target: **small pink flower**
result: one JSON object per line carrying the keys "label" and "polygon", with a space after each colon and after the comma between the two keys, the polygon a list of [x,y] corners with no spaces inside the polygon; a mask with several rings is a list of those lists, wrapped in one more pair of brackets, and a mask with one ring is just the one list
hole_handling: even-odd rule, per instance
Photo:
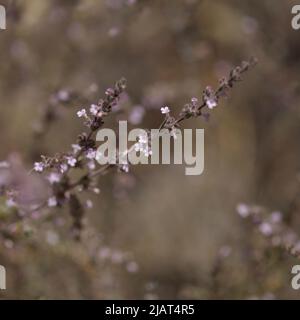
{"label": "small pink flower", "polygon": [[93,188],[93,192],[96,194],[100,194],[100,189],[98,188]]}
{"label": "small pink flower", "polygon": [[192,105],[193,104],[194,104],[198,103],[198,99],[195,97],[191,98]]}
{"label": "small pink flower", "polygon": [[75,166],[77,162],[76,158],[75,158],[71,156],[69,156],[68,158],[67,156],[67,161],[70,166],[73,167]]}
{"label": "small pink flower", "polygon": [[168,106],[164,106],[166,107],[163,107],[160,109],[162,114],[167,114],[171,111],[170,110]]}
{"label": "small pink flower", "polygon": [[99,106],[94,104],[93,103],[90,107],[90,111],[92,115],[96,116],[99,111]]}
{"label": "small pink flower", "polygon": [[129,171],[129,165],[128,164],[124,164],[121,166],[121,170],[124,172],[128,173]]}
{"label": "small pink flower", "polygon": [[37,172],[42,172],[44,169],[44,164],[41,162],[35,162],[34,165],[34,170]]}
{"label": "small pink flower", "polygon": [[77,115],[79,118],[83,117],[87,117],[87,114],[85,109],[82,109],[77,112]]}
{"label": "small pink flower", "polygon": [[210,109],[212,109],[216,107],[217,105],[217,104],[216,100],[212,99],[208,99],[206,102],[207,107]]}
{"label": "small pink flower", "polygon": [[96,150],[92,149],[89,149],[86,154],[86,158],[91,159],[89,160],[95,159],[96,155]]}
{"label": "small pink flower", "polygon": [[105,92],[106,95],[110,96],[114,94],[114,90],[112,88],[108,88]]}

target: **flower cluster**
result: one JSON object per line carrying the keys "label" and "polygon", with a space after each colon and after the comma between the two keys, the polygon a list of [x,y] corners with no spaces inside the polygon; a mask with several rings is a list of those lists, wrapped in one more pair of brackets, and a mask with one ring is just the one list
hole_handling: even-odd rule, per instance
{"label": "flower cluster", "polygon": [[[104,99],[100,99],[97,104],[91,104],[88,112],[85,107],[77,111],[77,116],[84,119],[84,124],[89,128],[89,132],[84,132],[79,135],[77,143],[71,145],[72,150],[64,154],[58,154],[53,157],[42,156],[42,161],[35,162],[33,170],[39,173],[45,173],[46,177],[50,184],[52,189],[51,195],[44,204],[38,206],[60,207],[67,203],[69,204],[70,212],[74,222],[74,229],[78,232],[82,227],[81,220],[83,215],[84,207],[93,207],[90,199],[85,206],[82,205],[76,193],[84,191],[90,191],[98,193],[99,189],[95,187],[97,182],[95,178],[97,174],[95,161],[96,155],[96,149],[95,132],[104,124],[104,118],[112,112],[113,108],[117,106],[119,100],[126,87],[125,79],[122,79],[115,84],[114,88],[110,88],[106,90]],[[72,181],[70,176],[71,170],[78,169],[86,171],[77,181]],[[128,171],[128,168],[123,168],[123,171]]]}
{"label": "flower cluster", "polygon": [[257,62],[256,58],[252,58],[248,61],[243,61],[241,65],[234,68],[229,74],[228,78],[224,78],[220,79],[218,88],[214,90],[208,85],[204,90],[202,96],[202,101],[195,97],[192,98],[190,103],[185,104],[180,113],[178,118],[171,116],[169,107],[166,106],[161,108],[161,113],[166,116],[163,122],[160,127],[161,129],[164,128],[169,129],[174,136],[176,136],[175,132],[181,122],[192,117],[198,117],[202,116],[206,121],[209,117],[209,113],[204,111],[205,106],[209,110],[211,110],[218,106],[220,98],[228,96],[228,91],[233,87],[235,83],[241,81],[241,75],[250,69],[248,68],[255,66]]}
{"label": "flower cluster", "polygon": [[134,146],[135,151],[140,152],[146,157],[148,157],[153,154],[152,153],[151,147],[149,143],[150,141],[150,139],[148,139],[148,134],[146,133],[147,134],[142,134],[138,137],[138,141]]}

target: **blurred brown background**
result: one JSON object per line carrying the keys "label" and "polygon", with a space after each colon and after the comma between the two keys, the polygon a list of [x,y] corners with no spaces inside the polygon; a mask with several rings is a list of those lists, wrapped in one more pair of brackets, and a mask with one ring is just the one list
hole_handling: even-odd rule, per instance
{"label": "blurred brown background", "polygon": [[[298,175],[300,163],[299,83],[300,61],[300,33],[291,29],[291,6],[298,1],[264,0],[241,1],[233,0],[200,0],[146,1],[106,0],[30,1],[1,1],[8,9],[7,30],[0,32],[0,97],[1,107],[0,128],[1,160],[17,153],[28,169],[41,153],[49,155],[67,150],[83,127],[75,115],[80,105],[61,106],[60,115],[41,142],[37,143],[33,133],[34,126],[51,95],[58,90],[73,90],[80,93],[92,91],[97,100],[106,89],[122,76],[127,78],[129,101],[126,105],[127,115],[139,104],[146,110],[140,127],[156,128],[161,121],[160,106],[167,105],[176,113],[193,96],[200,98],[205,85],[217,86],[219,78],[244,59],[254,56],[260,61],[255,69],[247,73],[232,91],[228,100],[222,101],[207,123],[200,119],[185,121],[184,128],[205,128],[205,170],[201,176],[185,176],[183,166],[143,166],[132,169],[130,175],[109,174],[100,180],[101,195],[93,196],[94,208],[88,212],[86,234],[81,243],[74,242],[68,234],[68,226],[61,227],[49,222],[42,223],[33,236],[16,243],[13,247],[2,245],[0,253],[0,263],[7,267],[8,289],[0,294],[2,298],[34,299],[117,298],[190,298],[195,299],[224,298],[299,298],[299,294],[290,287],[290,269],[297,261],[265,247],[264,240],[253,234],[236,213],[236,205],[241,202],[256,203],[287,214],[299,195]],[[217,270],[219,255],[228,256],[221,264],[221,270]],[[293,220],[297,230],[297,211]]]}

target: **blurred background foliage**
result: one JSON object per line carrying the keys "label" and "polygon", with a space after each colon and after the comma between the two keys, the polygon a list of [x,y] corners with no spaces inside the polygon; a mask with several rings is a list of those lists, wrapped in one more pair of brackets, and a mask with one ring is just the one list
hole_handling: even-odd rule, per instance
{"label": "blurred background foliage", "polygon": [[[0,294],[2,298],[36,299],[115,298],[206,298],[298,298],[299,294],[290,287],[290,269],[297,260],[267,246],[264,240],[239,218],[235,209],[239,202],[257,203],[293,216],[289,219],[296,231],[300,224],[297,199],[299,195],[300,137],[299,109],[300,33],[291,29],[291,7],[297,1],[265,0],[240,1],[236,0],[135,0],[1,1],[8,9],[7,30],[0,32],[0,97],[1,107],[0,128],[1,160],[14,155],[29,169],[39,153],[49,155],[67,150],[83,129],[75,114],[81,105],[60,106],[58,118],[41,142],[34,138],[34,127],[54,91],[69,90],[80,93],[89,92],[95,101],[118,79],[124,76],[128,82],[128,98],[123,119],[137,106],[142,106],[146,112],[139,127],[157,128],[161,122],[160,107],[167,104],[176,113],[192,97],[200,97],[206,85],[216,86],[219,78],[228,73],[232,67],[251,56],[257,56],[259,63],[215,110],[208,123],[199,119],[184,122],[184,128],[205,128],[205,170],[201,176],[185,176],[183,166],[142,166],[132,169],[130,174],[108,174],[100,179],[101,194],[93,197],[94,207],[88,213],[83,239],[78,244],[68,235],[68,212],[58,211],[55,223],[45,220],[17,243],[1,243],[0,263],[7,268],[8,289]],[[3,204],[0,218],[7,213]],[[115,118],[106,125],[114,126]]]}

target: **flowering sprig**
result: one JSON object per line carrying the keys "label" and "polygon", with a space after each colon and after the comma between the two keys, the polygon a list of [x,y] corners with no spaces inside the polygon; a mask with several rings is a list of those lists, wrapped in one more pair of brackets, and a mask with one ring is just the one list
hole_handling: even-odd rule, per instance
{"label": "flowering sprig", "polygon": [[[66,204],[69,206],[70,214],[73,220],[73,227],[74,235],[79,238],[85,209],[93,207],[90,199],[84,206],[81,202],[77,194],[83,191],[91,191],[98,194],[100,191],[98,187],[96,178],[112,168],[117,168],[123,172],[129,172],[129,164],[119,164],[118,160],[115,164],[108,164],[96,168],[95,160],[96,156],[96,142],[95,135],[96,131],[102,127],[105,119],[117,105],[126,87],[126,81],[122,79],[116,83],[114,87],[106,90],[104,99],[100,99],[97,104],[92,103],[88,109],[83,107],[76,111],[78,117],[84,120],[84,125],[88,127],[88,131],[81,133],[78,137],[77,142],[72,144],[69,152],[57,154],[53,157],[41,156],[41,161],[34,163],[33,170],[45,176],[49,183],[51,191],[48,199],[44,202],[34,206],[34,211],[40,210],[45,207],[61,207]],[[217,106],[221,97],[226,97],[230,88],[232,88],[235,82],[240,81],[241,75],[257,62],[253,59],[248,62],[243,62],[241,67],[237,67],[232,70],[228,78],[222,79],[218,88],[214,90],[208,86],[203,92],[202,103],[196,98],[192,98],[190,103],[185,105],[176,119],[171,113],[171,109],[167,106],[162,107],[160,111],[164,115],[164,119],[159,127],[159,130],[166,129],[176,138],[176,130],[179,126],[181,122],[192,117],[197,117],[202,116],[207,119],[207,113],[202,112],[206,106],[210,111]],[[126,153],[130,152],[133,150],[141,152],[147,157],[151,156],[152,152],[148,137],[149,133],[146,129],[147,137],[142,135],[138,139],[138,140]],[[78,169],[85,172],[76,180],[72,180],[72,171]]]}
{"label": "flowering sprig", "polygon": [[149,145],[150,141],[150,139],[148,139],[149,134],[146,132],[145,134],[141,134],[138,138],[138,142],[134,145],[134,148],[136,152],[140,152],[144,154],[145,157],[148,157],[153,154],[152,153],[151,146]]}
{"label": "flowering sprig", "polygon": [[[42,166],[54,168],[53,163],[58,162],[60,167],[59,171],[63,174],[61,178],[61,183],[57,182],[53,182],[53,191],[52,201],[55,196],[57,201],[56,205],[61,206],[64,202],[72,200],[73,205],[70,205],[71,211],[76,207],[80,208],[80,203],[74,192],[70,194],[73,189],[86,190],[94,190],[96,184],[95,177],[114,167],[118,167],[120,171],[129,172],[129,165],[108,164],[103,166],[96,170],[94,162],[96,154],[94,133],[103,125],[105,117],[110,113],[112,109],[117,103],[126,86],[124,78],[115,84],[115,88],[110,88],[105,91],[106,98],[103,100],[99,100],[98,104],[92,104],[89,109],[89,113],[85,108],[78,110],[77,116],[84,119],[85,125],[89,127],[89,133],[82,133],[78,138],[78,143],[72,146],[74,153],[60,157],[45,161],[37,166],[38,172],[40,172]],[[233,87],[234,83],[241,80],[241,75],[257,62],[254,58],[247,62],[243,62],[241,66],[233,69],[230,73],[228,79],[224,78],[220,80],[220,86],[214,91],[211,87],[207,87],[203,92],[202,103],[199,102],[197,98],[192,98],[190,103],[184,106],[178,118],[172,117],[170,108],[167,106],[161,107],[161,113],[166,116],[159,128],[159,130],[168,129],[176,139],[176,130],[181,122],[191,117],[208,116],[202,111],[206,107],[211,110],[217,106],[221,97],[226,97],[228,93],[229,89]],[[137,143],[131,149],[141,152],[147,157],[152,155],[151,147],[148,143],[148,137],[140,136]],[[83,175],[75,182],[71,182],[68,173],[73,168],[79,168],[87,167],[87,173]],[[79,227],[78,221],[75,225]],[[49,203],[54,204],[54,200]]]}
{"label": "flowering sprig", "polygon": [[[203,112],[202,108],[206,107],[209,109],[216,107],[221,97],[227,97],[229,89],[233,87],[235,82],[241,81],[241,75],[251,68],[257,63],[256,59],[252,58],[248,62],[244,61],[241,65],[232,70],[227,78],[221,78],[219,87],[215,91],[212,89],[207,87],[203,93],[203,102],[200,104],[197,98],[192,98],[191,103],[184,106],[177,119],[171,115],[171,111],[169,107],[165,106],[160,109],[161,112],[165,117],[158,130],[168,129],[172,135],[176,138],[176,130],[181,122],[193,116],[195,117],[202,116],[207,120],[208,114]],[[128,153],[133,150],[142,152],[147,158],[152,154],[151,147],[147,142],[151,140],[144,136],[140,136],[137,143],[130,149],[126,152]],[[92,173],[85,176],[87,179],[103,172],[118,165],[109,164]],[[129,168],[128,165],[123,165],[118,167],[122,171],[128,172]],[[108,90],[105,94],[109,94]]]}
{"label": "flowering sprig", "polygon": [[207,119],[207,114],[202,112],[205,107],[211,110],[218,106],[219,100],[223,97],[227,97],[229,90],[233,87],[235,83],[241,81],[241,75],[247,71],[252,67],[256,65],[257,61],[255,58],[252,58],[248,61],[243,61],[241,65],[234,68],[229,74],[228,78],[224,78],[220,79],[219,83],[219,87],[214,91],[209,85],[204,89],[202,97],[202,103],[199,102],[197,98],[192,98],[190,103],[186,104],[182,110],[179,117],[173,125],[175,126],[182,121],[191,117],[197,117],[202,116]]}
{"label": "flowering sprig", "polygon": [[185,104],[180,113],[178,118],[171,116],[169,107],[165,107],[161,108],[161,112],[166,115],[165,119],[163,121],[160,126],[160,129],[168,128],[171,132],[175,132],[181,122],[192,117],[198,117],[202,116],[206,121],[210,115],[208,113],[203,111],[206,106],[210,110],[211,110],[218,106],[219,102],[222,97],[228,97],[228,93],[231,88],[233,88],[234,84],[242,80],[241,76],[252,67],[256,65],[257,61],[255,58],[252,58],[248,61],[243,61],[241,65],[234,68],[229,74],[228,78],[224,78],[220,79],[219,83],[219,87],[214,91],[209,85],[204,90],[202,96],[202,101],[201,103],[197,97],[192,98],[190,103]]}

